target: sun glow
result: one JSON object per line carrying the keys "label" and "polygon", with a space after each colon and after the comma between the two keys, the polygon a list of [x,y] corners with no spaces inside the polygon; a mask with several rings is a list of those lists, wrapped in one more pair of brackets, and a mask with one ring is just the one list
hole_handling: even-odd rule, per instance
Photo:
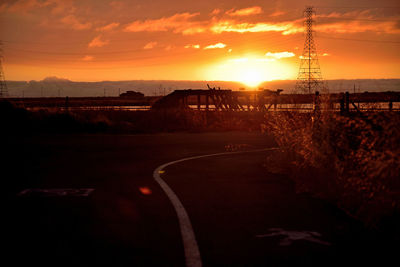
{"label": "sun glow", "polygon": [[259,86],[262,82],[268,81],[292,78],[295,75],[293,67],[287,64],[274,59],[264,58],[253,56],[251,57],[246,57],[230,59],[208,67],[205,71],[205,75],[208,80],[216,80],[235,81],[240,82],[249,87],[253,88]]}
{"label": "sun glow", "polygon": [[242,73],[241,76],[237,80],[243,83],[248,86],[253,87],[255,87],[262,83],[264,81],[264,77],[263,76],[262,71],[253,67],[249,68],[245,68]]}

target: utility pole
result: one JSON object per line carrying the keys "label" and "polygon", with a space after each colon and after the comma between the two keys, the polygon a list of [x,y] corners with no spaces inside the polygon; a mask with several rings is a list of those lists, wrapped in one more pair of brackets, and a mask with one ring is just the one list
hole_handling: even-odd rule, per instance
{"label": "utility pole", "polygon": [[326,87],[323,81],[319,64],[317,51],[313,36],[313,22],[314,24],[313,16],[315,13],[313,7],[307,7],[304,11],[305,20],[304,24],[306,28],[306,37],[303,52],[301,58],[299,71],[297,80],[296,85],[296,91],[303,93],[309,93],[309,94],[326,89]]}
{"label": "utility pole", "polygon": [[8,89],[6,83],[4,74],[2,65],[3,57],[3,51],[2,46],[4,44],[0,41],[0,98],[2,98],[8,96]]}

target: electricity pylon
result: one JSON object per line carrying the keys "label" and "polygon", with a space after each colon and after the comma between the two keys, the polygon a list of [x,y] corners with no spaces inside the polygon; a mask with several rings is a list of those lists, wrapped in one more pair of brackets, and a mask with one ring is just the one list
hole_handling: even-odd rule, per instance
{"label": "electricity pylon", "polygon": [[2,43],[0,40],[0,98],[2,98],[8,96],[8,91],[5,79],[2,65],[3,57]]}
{"label": "electricity pylon", "polygon": [[301,57],[300,66],[297,80],[296,85],[296,91],[302,93],[314,93],[321,90],[325,89],[325,86],[322,77],[316,48],[313,36],[313,16],[315,12],[312,7],[307,7],[304,11],[304,15],[306,19],[304,23],[306,30],[306,37],[303,52]]}

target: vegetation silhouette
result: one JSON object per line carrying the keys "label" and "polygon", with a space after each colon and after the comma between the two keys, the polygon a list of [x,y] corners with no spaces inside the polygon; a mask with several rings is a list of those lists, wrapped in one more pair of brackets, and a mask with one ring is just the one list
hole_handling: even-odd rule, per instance
{"label": "vegetation silhouette", "polygon": [[348,214],[361,220],[369,227],[394,231],[399,239],[400,205],[400,145],[398,141],[400,136],[400,114],[395,112],[352,113],[343,115],[331,112],[321,112],[318,117],[311,114],[283,112],[267,114],[263,129],[274,134],[276,140],[282,149],[269,157],[267,166],[278,166],[278,171],[284,172],[295,181],[297,192],[308,193],[320,198],[328,200],[345,210]]}

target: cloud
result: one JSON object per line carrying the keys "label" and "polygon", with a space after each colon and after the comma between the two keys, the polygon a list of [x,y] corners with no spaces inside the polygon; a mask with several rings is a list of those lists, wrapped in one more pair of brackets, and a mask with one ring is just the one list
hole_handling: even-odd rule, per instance
{"label": "cloud", "polygon": [[267,57],[272,59],[276,59],[287,58],[294,57],[295,55],[294,53],[285,51],[286,52],[268,52],[264,55]]}
{"label": "cloud", "polygon": [[125,27],[124,31],[131,32],[145,32],[143,31],[152,32],[156,32],[172,30],[175,33],[190,34],[202,32],[205,30],[203,27],[199,27],[196,22],[193,22],[192,19],[201,13],[185,13],[179,13],[169,17],[164,17],[159,19],[155,19],[142,21],[135,21],[129,24]]}
{"label": "cloud", "polygon": [[371,14],[375,13],[373,9],[367,9],[365,10],[356,10],[348,12],[342,13],[336,12],[332,12],[328,14],[318,14],[317,13],[316,18],[348,18],[367,19],[372,19],[375,17]]}
{"label": "cloud", "polygon": [[351,21],[349,22],[340,22],[321,24],[317,25],[314,27],[316,31],[328,33],[354,33],[369,32],[367,31],[374,32],[383,32],[393,34],[400,34],[400,29],[396,26],[397,22],[393,21],[381,21],[383,22],[375,21]]}
{"label": "cloud", "polygon": [[185,45],[184,48],[188,49],[189,48],[199,49],[200,47],[200,45],[198,44],[187,44],[189,45]]}
{"label": "cloud", "polygon": [[89,22],[85,23],[81,23],[74,15],[70,15],[63,17],[60,21],[64,24],[72,27],[72,29],[79,30],[86,30],[91,28],[92,26],[93,25]]}
{"label": "cloud", "polygon": [[[236,32],[240,33],[253,32],[271,32],[269,31],[281,32],[285,35],[301,32],[303,31],[302,20],[286,22],[275,23],[257,22],[259,23],[238,22],[234,19],[219,19],[214,17],[210,20],[193,20],[201,13],[179,13],[169,17],[163,17],[159,19],[153,19],[141,21],[140,20],[134,21],[124,27],[124,31],[129,32],[156,32],[171,31],[175,33],[179,33],[186,35],[210,32],[217,34],[225,32]],[[261,8],[257,7],[253,7],[229,12],[230,16],[244,16],[244,14],[254,14],[262,12]],[[214,10],[212,13],[221,12]]]}
{"label": "cloud", "polygon": [[47,6],[51,4],[52,3],[48,1],[28,0],[18,0],[13,3],[5,3],[0,6],[0,11],[17,12],[26,12],[36,8],[39,8]]}
{"label": "cloud", "polygon": [[255,7],[252,7],[241,9],[234,11],[234,9],[232,9],[226,12],[229,16],[245,16],[261,14],[263,12],[261,7],[257,6],[253,6]]}
{"label": "cloud", "polygon": [[101,35],[100,35],[96,37],[88,44],[88,47],[102,47],[110,43],[109,42],[108,40],[101,40]]}
{"label": "cloud", "polygon": [[223,11],[220,9],[215,9],[209,14],[213,15],[217,15],[221,13]]}
{"label": "cloud", "polygon": [[368,9],[366,10],[357,10],[345,13],[333,12],[326,14],[319,14],[315,17],[318,19],[318,23],[315,27],[315,30],[322,32],[333,33],[358,33],[371,31],[372,32],[383,32],[393,34],[399,34],[400,30],[398,24],[400,21],[400,16],[384,17],[378,17],[373,14],[376,14],[376,9]]}
{"label": "cloud", "polygon": [[204,49],[210,49],[225,48],[226,46],[226,44],[222,43],[216,43],[218,44],[210,45],[209,45],[203,48]]}
{"label": "cloud", "polygon": [[100,31],[109,31],[113,29],[114,29],[120,25],[120,23],[113,22],[113,23],[108,24],[102,27],[99,27],[95,30]]}
{"label": "cloud", "polygon": [[146,44],[143,48],[144,49],[148,50],[146,49],[152,49],[157,46],[157,42],[150,42]]}
{"label": "cloud", "polygon": [[[251,32],[278,32],[284,35],[294,34],[304,32],[303,18],[289,21],[273,22],[264,21],[246,22],[242,17],[249,15],[258,14],[262,12],[261,7],[252,7],[238,10],[230,10],[222,14],[228,14],[229,18],[212,16],[214,15],[221,14],[222,10],[216,9],[210,14],[211,19],[199,19],[199,13],[178,13],[169,17],[163,17],[158,19],[140,20],[135,21],[125,26],[124,31],[131,32],[162,32],[171,31],[174,33],[179,33],[185,35],[190,35],[202,33],[209,33],[220,34],[226,32],[246,33]],[[315,31],[325,32],[342,33],[373,32],[400,33],[399,20],[394,18],[390,21],[383,21],[367,19],[354,21],[350,20],[346,21],[331,21],[322,18],[327,17],[340,19],[343,14],[337,13],[331,13],[326,15],[320,15],[319,21],[314,27]],[[366,11],[360,12],[352,12],[344,13],[345,16],[360,14],[364,17],[370,18],[370,14]],[[269,16],[279,16],[284,14],[284,12],[278,11]]]}
{"label": "cloud", "polygon": [[17,0],[12,3],[4,4],[0,5],[0,11],[6,11],[16,13],[25,13],[36,9],[51,8],[51,14],[68,14],[75,13],[76,9],[73,1],[59,0]]}
{"label": "cloud", "polygon": [[230,32],[246,33],[247,32],[268,32],[273,31],[277,32],[281,32],[285,35],[304,31],[303,28],[297,26],[290,22],[284,23],[278,23],[274,24],[270,23],[237,23],[231,20],[226,20],[224,21],[219,21],[213,24],[210,28],[211,31],[215,33]]}
{"label": "cloud", "polygon": [[85,56],[80,60],[85,61],[91,61],[95,58],[92,56],[87,55]]}
{"label": "cloud", "polygon": [[281,11],[277,11],[273,13],[268,16],[275,17],[281,16],[287,13],[285,12]]}
{"label": "cloud", "polygon": [[69,13],[73,13],[78,9],[74,6],[74,2],[73,1],[57,0],[46,0],[51,3],[52,8],[51,13],[54,15],[64,14]]}

